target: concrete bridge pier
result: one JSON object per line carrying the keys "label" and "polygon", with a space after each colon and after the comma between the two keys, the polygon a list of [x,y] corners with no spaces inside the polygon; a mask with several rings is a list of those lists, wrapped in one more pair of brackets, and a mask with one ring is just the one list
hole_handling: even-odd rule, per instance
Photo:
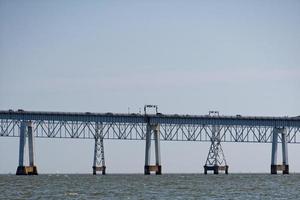
{"label": "concrete bridge pier", "polygon": [[[160,137],[159,124],[152,125],[148,123],[147,125],[146,138],[145,158],[144,174],[149,176],[152,171],[156,173],[156,175],[160,175],[162,172],[161,162],[160,149]],[[150,165],[151,146],[151,140],[152,134],[154,135],[155,149],[155,165]]]}
{"label": "concrete bridge pier", "polygon": [[97,175],[97,171],[101,171],[103,176],[104,175],[106,174],[106,170],[104,152],[103,131],[103,127],[102,123],[96,123],[95,126],[95,134],[94,141],[95,139],[94,153],[93,170],[93,175]]}
{"label": "concrete bridge pier", "polygon": [[[35,166],[34,159],[34,136],[32,128],[32,123],[31,121],[27,122],[26,121],[22,121],[21,124],[20,129],[20,133],[19,152],[19,165],[16,171],[16,175],[38,175],[37,171],[37,167]],[[29,158],[29,166],[25,166],[24,159],[24,155],[26,143],[26,135],[28,136],[28,140]]]}
{"label": "concrete bridge pier", "polygon": [[[271,163],[271,174],[277,174],[277,171],[282,171],[283,174],[289,174],[288,154],[287,141],[287,135],[286,128],[280,128],[274,127],[273,130],[272,146]],[[281,134],[282,146],[282,165],[277,165],[277,155],[278,139],[278,135]]]}

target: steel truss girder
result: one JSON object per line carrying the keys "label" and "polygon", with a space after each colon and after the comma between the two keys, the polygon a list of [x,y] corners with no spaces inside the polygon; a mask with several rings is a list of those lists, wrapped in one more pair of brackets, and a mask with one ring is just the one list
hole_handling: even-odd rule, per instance
{"label": "steel truss girder", "polygon": [[[62,121],[40,120],[33,120],[33,130],[35,137],[42,138],[69,138],[94,139],[95,137],[96,122],[90,121]],[[220,129],[220,142],[242,142],[265,143],[272,143],[272,134],[273,128],[272,126],[226,125],[217,125]],[[202,141],[211,142],[212,133],[211,124],[160,124],[160,139],[167,141]],[[102,122],[103,130],[103,139],[141,140],[145,139],[147,123],[134,122],[130,123],[120,122]],[[21,120],[4,119],[0,119],[0,137],[19,137]],[[300,127],[285,127],[287,131],[287,143],[300,143]],[[279,142],[281,142],[281,137],[279,136]]]}

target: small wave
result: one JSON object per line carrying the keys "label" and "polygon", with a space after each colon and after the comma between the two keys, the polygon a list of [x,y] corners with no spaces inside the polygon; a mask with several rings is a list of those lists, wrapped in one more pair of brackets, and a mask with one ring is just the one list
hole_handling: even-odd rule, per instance
{"label": "small wave", "polygon": [[75,192],[70,192],[65,194],[68,196],[77,196],[79,194]]}

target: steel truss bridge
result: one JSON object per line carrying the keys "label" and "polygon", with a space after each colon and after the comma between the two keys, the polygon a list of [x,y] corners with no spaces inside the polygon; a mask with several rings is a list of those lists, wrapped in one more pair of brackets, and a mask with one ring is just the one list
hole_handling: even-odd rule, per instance
{"label": "steel truss bridge", "polygon": [[[94,139],[95,141],[93,172],[100,171],[105,175],[104,147],[103,140],[108,139],[135,140],[146,140],[145,163],[145,174],[149,174],[153,170],[157,174],[161,174],[160,149],[160,140],[171,141],[196,141],[211,142],[211,148],[210,148],[205,171],[212,170],[216,173],[220,170],[228,171],[228,166],[221,146],[221,142],[272,143],[272,155],[271,172],[276,173],[278,169],[288,174],[287,145],[289,143],[300,144],[300,117],[266,117],[246,116],[192,115],[168,115],[159,113],[153,114],[142,114],[94,113],[41,112],[27,111],[20,110],[16,111],[9,110],[7,111],[0,111],[0,137],[20,137],[19,174],[32,174],[36,169],[33,159],[33,155],[28,157],[32,162],[30,166],[24,166],[23,158],[25,154],[20,150],[25,148],[26,139],[28,136],[28,146],[33,152],[33,138],[63,138]],[[277,165],[276,155],[277,155],[277,142],[282,143],[283,149],[287,150],[283,155],[283,165]],[[156,158],[155,165],[150,165],[150,155],[151,141],[155,141],[155,152]]]}

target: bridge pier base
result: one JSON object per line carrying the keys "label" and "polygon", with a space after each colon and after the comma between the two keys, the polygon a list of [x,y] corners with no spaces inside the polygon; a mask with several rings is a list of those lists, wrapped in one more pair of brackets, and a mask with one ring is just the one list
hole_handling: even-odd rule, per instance
{"label": "bridge pier base", "polygon": [[[19,153],[19,166],[18,166],[16,171],[16,175],[38,175],[37,168],[34,163],[34,135],[32,129],[32,124],[29,120],[29,122],[22,121],[21,123],[20,130]],[[24,159],[24,154],[26,143],[26,137],[28,137],[29,160],[29,166],[25,166]]]}
{"label": "bridge pier base", "polygon": [[155,172],[156,175],[160,175],[162,174],[161,171],[161,165],[148,165],[146,166],[145,166],[144,170],[144,174],[146,175],[150,175],[152,171]]}
{"label": "bridge pier base", "polygon": [[213,174],[219,174],[219,171],[224,171],[225,174],[229,174],[228,173],[229,166],[228,165],[222,166],[216,166],[218,165],[214,166],[209,166],[205,165],[204,168],[204,174],[207,174],[208,171],[213,171]]}
{"label": "bridge pier base", "polygon": [[[159,126],[158,124],[152,125],[151,125],[148,123],[147,125],[146,138],[145,158],[144,174],[146,175],[150,175],[152,173],[150,172],[155,172],[156,175],[161,175],[162,173],[161,159],[160,152],[160,137]],[[151,139],[152,133],[153,131],[155,146],[155,154],[156,160],[155,165],[150,165],[151,146]]]}
{"label": "bridge pier base", "polygon": [[[286,135],[287,137],[286,129],[284,128],[280,128],[274,127],[273,130],[272,146],[271,163],[271,174],[277,174],[278,171],[282,171],[283,174],[289,174],[288,154],[287,142]],[[282,148],[282,165],[277,165],[277,154],[278,140],[278,136],[279,132],[281,134]]]}
{"label": "bridge pier base", "polygon": [[16,173],[16,175],[38,175],[37,168],[36,166],[18,166]]}
{"label": "bridge pier base", "polygon": [[102,172],[102,176],[106,174],[106,170],[104,153],[104,149],[103,134],[103,127],[101,123],[96,123],[95,126],[95,138],[94,155],[93,170],[93,175],[97,175],[97,171],[101,171]]}
{"label": "bridge pier base", "polygon": [[99,167],[93,166],[93,175],[96,175],[97,173],[97,171],[101,171],[102,175],[105,175],[106,173],[106,166]]}

